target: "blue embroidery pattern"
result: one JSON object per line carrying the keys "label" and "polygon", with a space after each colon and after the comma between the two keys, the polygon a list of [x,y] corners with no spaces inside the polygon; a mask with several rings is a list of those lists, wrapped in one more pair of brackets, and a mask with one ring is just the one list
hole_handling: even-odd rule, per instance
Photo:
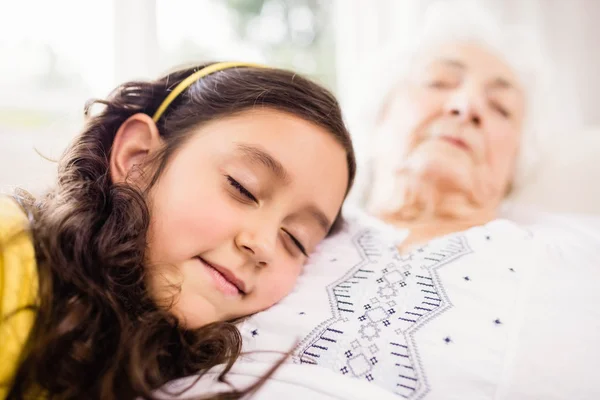
{"label": "blue embroidery pattern", "polygon": [[[460,235],[454,236],[440,243],[424,246],[404,256],[371,229],[366,229],[354,235],[353,242],[360,255],[360,260],[341,278],[327,287],[329,296],[332,316],[314,329],[299,345],[293,355],[295,362],[320,365],[338,372],[375,383],[407,399],[418,399],[423,397],[429,389],[413,336],[415,331],[453,305],[445,293],[437,274],[437,269],[471,252],[464,237]],[[452,342],[448,336],[446,343]]]}

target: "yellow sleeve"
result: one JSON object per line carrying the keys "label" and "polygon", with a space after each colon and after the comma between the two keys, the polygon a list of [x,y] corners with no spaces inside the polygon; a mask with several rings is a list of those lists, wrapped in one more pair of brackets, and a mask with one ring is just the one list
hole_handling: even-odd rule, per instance
{"label": "yellow sleeve", "polygon": [[38,284],[38,277],[33,244],[27,229],[28,221],[26,216],[17,203],[10,198],[0,196],[0,360],[0,399],[5,399],[9,384],[15,372],[19,360],[20,354],[34,322],[35,311],[29,310],[13,313],[23,307],[37,304]]}

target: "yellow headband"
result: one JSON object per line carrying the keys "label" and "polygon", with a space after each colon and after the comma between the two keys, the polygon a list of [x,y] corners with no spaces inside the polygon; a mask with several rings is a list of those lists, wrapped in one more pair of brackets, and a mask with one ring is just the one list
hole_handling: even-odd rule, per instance
{"label": "yellow headband", "polygon": [[180,95],[184,90],[200,79],[210,74],[230,68],[241,67],[268,68],[266,66],[252,63],[236,62],[219,62],[207,66],[193,73],[177,85],[162,102],[153,116],[154,123],[156,123],[176,97]]}

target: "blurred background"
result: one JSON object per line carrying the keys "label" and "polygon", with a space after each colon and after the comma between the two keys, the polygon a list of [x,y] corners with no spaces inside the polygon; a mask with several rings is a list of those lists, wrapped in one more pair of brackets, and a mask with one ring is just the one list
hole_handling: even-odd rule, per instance
{"label": "blurred background", "polygon": [[[204,60],[231,59],[262,62],[293,69],[310,76],[333,90],[344,104],[349,101],[355,84],[363,78],[357,67],[364,59],[391,40],[411,40],[411,33],[420,23],[430,0],[220,0],[24,0],[16,1],[0,0],[0,191],[6,191],[17,185],[38,193],[47,188],[55,175],[55,165],[51,160],[56,159],[81,126],[83,107],[87,99],[105,97],[115,85],[126,80],[154,77],[176,65]],[[505,22],[526,24],[545,47],[556,71],[555,93],[570,116],[569,130],[562,133],[567,137],[583,131],[592,136],[600,125],[600,23],[600,0],[480,0]],[[359,151],[367,133],[356,132]]]}

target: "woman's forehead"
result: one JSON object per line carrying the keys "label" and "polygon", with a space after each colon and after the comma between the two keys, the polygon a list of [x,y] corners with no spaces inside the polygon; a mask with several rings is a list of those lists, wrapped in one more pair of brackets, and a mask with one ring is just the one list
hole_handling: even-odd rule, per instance
{"label": "woman's forehead", "polygon": [[521,86],[516,72],[512,67],[490,48],[480,43],[471,42],[453,41],[429,47],[419,53],[415,59],[414,67],[419,69],[433,65],[443,65],[448,67],[462,70],[468,73],[473,73],[479,75],[488,75],[494,78],[500,78],[508,82],[516,88],[520,89]]}

